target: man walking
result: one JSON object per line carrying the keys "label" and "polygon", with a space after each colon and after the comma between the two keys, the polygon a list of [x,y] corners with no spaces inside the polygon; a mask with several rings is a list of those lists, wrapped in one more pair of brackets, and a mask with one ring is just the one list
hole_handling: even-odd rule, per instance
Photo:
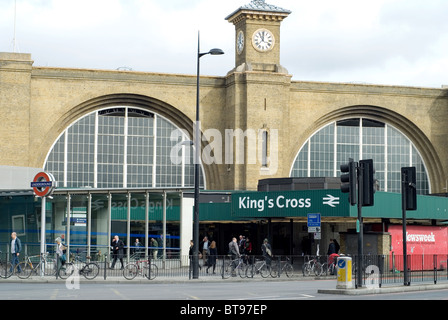
{"label": "man walking", "polygon": [[12,252],[11,268],[10,272],[13,272],[15,265],[19,265],[17,270],[20,274],[21,271],[19,263],[19,256],[22,248],[20,239],[17,237],[16,232],[12,232],[11,235],[11,254]]}
{"label": "man walking", "polygon": [[235,268],[236,268],[238,264],[235,260],[240,257],[239,246],[238,248],[237,240],[234,236],[229,244],[229,256],[230,254],[233,261],[232,264],[232,276],[236,276]]}
{"label": "man walking", "polygon": [[124,255],[124,245],[123,241],[119,239],[118,235],[115,235],[113,240],[112,241],[111,245],[113,252],[113,261],[111,267],[111,269],[114,269],[117,259],[119,259],[121,263],[121,269],[124,269],[123,257]]}

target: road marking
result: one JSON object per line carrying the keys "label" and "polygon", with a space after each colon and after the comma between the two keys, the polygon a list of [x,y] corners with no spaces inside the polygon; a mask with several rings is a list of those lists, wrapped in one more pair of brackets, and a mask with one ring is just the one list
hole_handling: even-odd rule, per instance
{"label": "road marking", "polygon": [[117,290],[113,288],[111,288],[112,293],[113,292],[118,296],[125,300],[131,300],[129,299],[125,296],[122,294]]}
{"label": "road marking", "polygon": [[59,289],[56,289],[52,292],[54,293],[50,296],[50,300],[56,300],[59,292]]}

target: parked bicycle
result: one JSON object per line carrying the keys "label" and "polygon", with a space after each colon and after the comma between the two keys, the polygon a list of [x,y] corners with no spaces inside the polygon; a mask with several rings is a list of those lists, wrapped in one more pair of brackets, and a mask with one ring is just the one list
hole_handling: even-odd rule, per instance
{"label": "parked bicycle", "polygon": [[26,279],[30,277],[34,273],[39,276],[42,270],[45,276],[52,276],[56,275],[57,265],[56,260],[52,258],[46,252],[46,254],[31,256],[27,257],[15,267],[15,273],[18,277],[22,279]]}
{"label": "parked bicycle", "polygon": [[[11,262],[3,259],[0,259],[0,278],[9,278],[12,274],[13,273],[12,266]],[[0,256],[2,254],[1,250],[0,252]]]}
{"label": "parked bicycle", "polygon": [[302,268],[303,275],[306,276],[310,276],[313,272],[316,276],[320,276],[322,273],[322,265],[319,260],[319,256],[312,257],[308,256],[308,261],[305,262]]}
{"label": "parked bicycle", "polygon": [[228,260],[224,259],[221,272],[223,279],[227,279],[231,276],[236,276],[237,273],[242,278],[246,277],[245,271],[247,266],[245,262],[244,261],[244,255],[241,256],[235,259],[230,259]]}
{"label": "parked bicycle", "polygon": [[262,278],[266,278],[271,275],[270,269],[272,268],[267,265],[266,260],[262,259],[263,260],[256,260],[254,264],[247,265],[245,272],[246,277],[248,277],[253,278],[255,274],[260,274]]}
{"label": "parked bicycle", "polygon": [[138,274],[144,276],[150,280],[152,280],[156,278],[158,274],[158,267],[153,263],[149,260],[138,260],[134,263],[130,263],[125,266],[123,270],[123,275],[125,279],[131,280],[135,278]]}
{"label": "parked bicycle", "polygon": [[286,257],[286,261],[281,261],[273,260],[270,272],[270,275],[275,278],[275,277],[279,277],[283,271],[287,276],[288,278],[293,276],[294,274],[294,270],[293,266],[290,261],[289,257]]}
{"label": "parked bicycle", "polygon": [[328,258],[327,262],[323,263],[322,266],[322,271],[321,275],[334,275],[336,274],[336,270],[337,256],[339,255],[330,255]]}
{"label": "parked bicycle", "polygon": [[[85,262],[80,260],[79,256],[76,256],[74,262],[66,263],[58,269],[58,274],[61,279],[66,279],[74,274],[77,269],[79,275],[83,275],[87,279],[91,280],[95,278],[99,273],[99,269],[100,269],[98,264],[94,262]],[[83,267],[78,268],[79,263]],[[86,257],[87,261],[91,258],[90,257]]]}

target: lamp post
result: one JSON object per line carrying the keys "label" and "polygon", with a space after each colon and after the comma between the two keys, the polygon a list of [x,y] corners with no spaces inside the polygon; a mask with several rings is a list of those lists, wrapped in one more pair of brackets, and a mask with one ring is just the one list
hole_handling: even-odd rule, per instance
{"label": "lamp post", "polygon": [[200,52],[200,38],[198,32],[198,41],[197,64],[197,85],[196,108],[196,122],[194,127],[195,135],[194,143],[195,149],[195,154],[194,161],[195,167],[194,188],[194,203],[193,226],[193,255],[192,259],[193,267],[193,279],[199,279],[199,192],[200,194],[199,187],[200,182],[199,179],[199,175],[200,165],[199,161],[200,157],[200,147],[201,141],[200,134],[199,115],[200,107],[199,109],[200,102],[199,92],[200,86],[200,58],[203,56],[208,54],[213,55],[221,55],[225,53],[220,49],[214,48],[207,52],[203,53]]}

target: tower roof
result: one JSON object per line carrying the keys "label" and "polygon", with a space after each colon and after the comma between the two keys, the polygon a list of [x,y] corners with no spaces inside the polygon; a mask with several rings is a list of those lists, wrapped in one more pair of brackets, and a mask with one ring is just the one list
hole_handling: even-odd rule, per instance
{"label": "tower roof", "polygon": [[265,0],[253,0],[248,4],[243,6],[236,10],[232,13],[226,17],[226,20],[230,20],[235,14],[241,11],[254,11],[267,12],[275,14],[289,15],[291,12],[290,10],[284,9],[280,7],[266,3]]}

